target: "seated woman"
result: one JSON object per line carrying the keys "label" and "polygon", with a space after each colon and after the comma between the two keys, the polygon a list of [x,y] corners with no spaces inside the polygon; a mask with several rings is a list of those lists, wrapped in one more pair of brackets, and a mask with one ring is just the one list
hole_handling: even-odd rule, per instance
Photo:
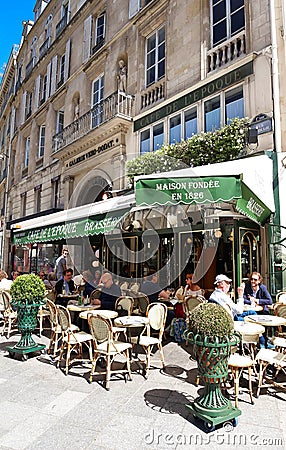
{"label": "seated woman", "polygon": [[194,296],[203,295],[203,291],[198,284],[193,283],[193,274],[187,274],[186,277],[186,285],[184,291],[184,295],[187,296]]}

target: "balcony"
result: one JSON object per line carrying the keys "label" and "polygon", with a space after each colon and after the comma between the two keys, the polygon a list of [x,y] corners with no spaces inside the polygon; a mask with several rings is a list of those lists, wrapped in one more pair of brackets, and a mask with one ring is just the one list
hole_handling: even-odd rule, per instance
{"label": "balcony", "polygon": [[166,99],[165,98],[165,82],[166,81],[162,80],[160,82],[154,83],[150,86],[144,91],[142,92],[141,97],[141,109],[143,109],[152,106],[158,102],[158,101]]}
{"label": "balcony", "polygon": [[48,37],[44,42],[40,48],[39,51],[39,59],[42,59],[44,57],[48,50],[50,46],[50,37]]}
{"label": "balcony", "polygon": [[60,20],[56,26],[56,38],[61,34],[66,27],[68,22],[68,18],[66,14],[65,16],[63,16],[61,20]]}
{"label": "balcony", "polygon": [[91,131],[95,129],[114,118],[119,117],[124,119],[131,120],[133,113],[133,107],[134,99],[132,95],[129,95],[122,92],[116,92],[104,100],[78,119],[66,127],[59,133],[53,137],[53,145],[52,152],[54,153],[71,144],[86,135]]}
{"label": "balcony", "polygon": [[240,57],[246,55],[246,40],[245,29],[241,32],[230,39],[221,43],[207,52],[207,73],[210,73],[227,64],[238,59]]}

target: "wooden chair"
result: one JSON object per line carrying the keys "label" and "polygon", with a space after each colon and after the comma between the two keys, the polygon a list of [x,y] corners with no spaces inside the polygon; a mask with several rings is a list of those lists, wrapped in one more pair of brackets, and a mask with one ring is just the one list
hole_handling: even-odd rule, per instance
{"label": "wooden chair", "polygon": [[[128,374],[131,381],[131,377],[130,358],[129,354],[132,347],[130,343],[118,341],[114,339],[114,335],[112,329],[112,324],[110,320],[100,316],[89,314],[88,317],[88,321],[91,335],[92,335],[94,347],[94,355],[91,368],[89,381],[92,382],[94,375],[100,375],[105,374],[105,386],[108,391],[109,389],[111,374]],[[116,356],[123,355],[126,361],[126,368],[124,367],[120,369],[112,369],[112,365]],[[95,371],[97,359],[104,356],[106,364],[106,370],[99,372]]]}
{"label": "wooden chair", "polygon": [[9,339],[12,328],[17,328],[17,312],[12,310],[11,301],[11,296],[8,292],[4,291],[2,291],[2,295],[3,303],[4,307],[3,316],[4,321],[1,334],[4,335],[7,327],[7,338]]}
{"label": "wooden chair", "polygon": [[[283,351],[278,351],[270,349],[261,349],[256,356],[256,360],[259,364],[259,373],[258,382],[257,397],[259,397],[260,392],[261,388],[276,387],[276,388],[285,389],[286,387],[286,381],[277,382],[277,378],[278,374],[282,371],[286,376],[286,354],[285,349],[279,349]],[[267,370],[269,366],[274,367],[275,371],[271,380],[269,376],[267,376]]]}
{"label": "wooden chair", "polygon": [[240,355],[239,353],[231,354],[228,362],[228,366],[232,372],[234,384],[235,403],[235,407],[238,408],[239,383],[241,377],[244,369],[248,369],[248,389],[250,397],[251,404],[254,404],[253,399],[252,383],[251,376],[252,367],[254,367],[254,361],[248,356]]}
{"label": "wooden chair", "polygon": [[286,304],[286,293],[285,291],[281,291],[276,294],[276,303],[281,303]]}
{"label": "wooden chair", "polygon": [[[71,361],[71,355],[72,351],[76,350],[78,351],[77,360],[84,361],[82,351],[83,344],[88,348],[89,354],[89,361],[93,361],[92,348],[92,342],[93,338],[91,334],[82,331],[78,332],[75,332],[72,327],[70,314],[67,308],[61,305],[56,306],[57,311],[58,319],[62,332],[62,341],[59,358],[58,362],[57,367],[59,367],[63,358],[63,355],[66,349],[66,357],[65,372],[67,376],[69,368]],[[72,362],[75,360],[74,358]]]}
{"label": "wooden chair", "polygon": [[134,298],[134,304],[133,313],[136,314],[144,316],[146,315],[146,313],[149,303],[149,299],[147,295],[141,292],[138,292]]}
{"label": "wooden chair", "polygon": [[49,318],[50,313],[48,309],[47,310],[46,305],[41,305],[38,312],[37,317],[39,324],[39,333],[41,337],[44,327],[44,321]]}
{"label": "wooden chair", "polygon": [[[165,363],[162,344],[162,339],[163,337],[167,314],[167,307],[165,304],[156,302],[148,305],[146,315],[149,320],[149,324],[145,328],[139,338],[138,342],[139,346],[143,347],[146,354],[145,373],[146,377],[148,377],[150,366],[150,359],[152,350],[155,344],[159,350],[163,368],[165,368]],[[151,332],[155,332],[158,336],[157,337],[151,336]]]}
{"label": "wooden chair", "polygon": [[206,301],[204,297],[200,296],[188,296],[185,298],[185,302],[187,314],[187,322],[190,314],[193,309],[200,304],[205,302]]}
{"label": "wooden chair", "polygon": [[[279,317],[286,318],[286,305],[282,304],[277,304],[275,307],[274,311],[275,315]],[[283,332],[283,328],[282,326],[278,326],[277,329],[277,333],[279,337],[286,337],[286,333],[285,329]]]}
{"label": "wooden chair", "polygon": [[122,315],[131,315],[133,311],[134,300],[132,297],[126,296],[122,296],[118,297],[115,303],[115,311]]}
{"label": "wooden chair", "polygon": [[[57,353],[60,349],[60,344],[62,336],[62,330],[58,320],[57,311],[57,310],[56,306],[54,302],[48,299],[47,300],[47,307],[49,311],[49,318],[51,325],[51,333],[49,346],[48,350],[48,354],[51,354],[53,348],[53,356],[56,356]],[[71,325],[71,329],[75,332],[79,331],[79,329],[76,325],[72,324]]]}

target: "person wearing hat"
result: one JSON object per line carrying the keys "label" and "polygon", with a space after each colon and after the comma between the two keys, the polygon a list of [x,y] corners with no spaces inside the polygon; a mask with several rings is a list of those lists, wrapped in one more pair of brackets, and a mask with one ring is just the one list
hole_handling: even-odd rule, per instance
{"label": "person wearing hat", "polygon": [[237,304],[233,302],[228,294],[230,288],[230,284],[232,280],[225,275],[221,274],[217,275],[214,283],[216,287],[214,291],[211,295],[208,301],[211,303],[216,303],[223,307],[226,311],[232,315],[233,319],[239,320],[239,316],[241,316],[244,310],[244,300],[243,295],[244,289],[243,285],[237,288],[238,295],[238,299]]}

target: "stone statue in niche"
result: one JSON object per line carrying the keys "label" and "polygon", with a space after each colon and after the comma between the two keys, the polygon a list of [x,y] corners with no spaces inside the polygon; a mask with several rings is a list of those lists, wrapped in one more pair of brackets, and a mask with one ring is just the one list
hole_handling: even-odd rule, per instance
{"label": "stone statue in niche", "polygon": [[127,74],[127,68],[125,63],[124,60],[120,59],[118,63],[119,69],[118,68],[117,80],[118,90],[121,91],[126,92]]}
{"label": "stone statue in niche", "polygon": [[79,117],[80,109],[79,102],[79,98],[76,98],[74,102],[74,121],[76,121]]}

